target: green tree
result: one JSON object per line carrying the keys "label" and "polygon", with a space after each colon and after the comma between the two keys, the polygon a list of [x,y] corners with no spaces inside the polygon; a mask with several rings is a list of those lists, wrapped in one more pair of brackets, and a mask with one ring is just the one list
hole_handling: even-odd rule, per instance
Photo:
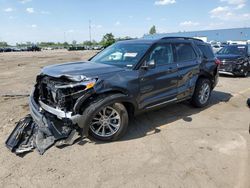
{"label": "green tree", "polygon": [[77,41],[75,40],[73,40],[72,43],[73,46],[77,46]]}
{"label": "green tree", "polygon": [[63,45],[64,48],[68,48],[69,46],[68,42],[64,42]]}
{"label": "green tree", "polygon": [[102,41],[101,40],[101,45],[105,48],[113,44],[114,42],[115,44],[115,38],[113,34],[112,33],[108,33],[104,35]]}
{"label": "green tree", "polygon": [[150,29],[149,34],[155,34],[156,32],[156,28],[154,24]]}
{"label": "green tree", "polygon": [[116,38],[116,42],[117,41],[129,40],[134,39],[134,38],[127,36],[126,37],[122,37]]}
{"label": "green tree", "polygon": [[92,46],[94,44],[90,41],[85,41],[84,40],[83,45],[89,46]]}
{"label": "green tree", "polygon": [[9,46],[7,42],[0,42],[0,47],[8,47]]}

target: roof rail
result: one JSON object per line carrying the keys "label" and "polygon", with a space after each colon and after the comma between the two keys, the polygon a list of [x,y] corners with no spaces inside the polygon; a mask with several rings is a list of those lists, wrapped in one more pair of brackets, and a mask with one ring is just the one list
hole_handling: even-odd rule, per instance
{"label": "roof rail", "polygon": [[164,39],[179,39],[190,40],[194,40],[202,42],[205,42],[203,40],[195,38],[189,37],[164,37],[159,40]]}

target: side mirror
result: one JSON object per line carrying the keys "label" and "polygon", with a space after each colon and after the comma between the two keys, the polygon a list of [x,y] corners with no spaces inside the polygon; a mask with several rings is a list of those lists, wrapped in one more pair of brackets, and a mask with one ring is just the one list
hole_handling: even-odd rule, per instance
{"label": "side mirror", "polygon": [[140,67],[143,69],[147,69],[145,70],[150,69],[156,68],[155,67],[155,61],[153,60],[151,60],[148,62],[145,61],[143,65]]}

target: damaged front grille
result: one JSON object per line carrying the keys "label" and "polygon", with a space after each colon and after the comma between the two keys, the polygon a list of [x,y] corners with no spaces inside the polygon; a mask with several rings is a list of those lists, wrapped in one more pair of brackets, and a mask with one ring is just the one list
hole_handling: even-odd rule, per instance
{"label": "damaged front grille", "polygon": [[233,62],[229,61],[225,61],[221,63],[223,64],[220,65],[220,70],[229,71],[233,71],[233,70],[235,66],[235,64]]}
{"label": "damaged front grille", "polygon": [[[45,76],[37,78],[37,82],[36,89],[35,93],[37,94],[37,101],[40,100],[51,107],[58,108],[66,112],[67,111],[72,111],[72,110],[77,99],[82,96],[85,92],[85,90],[86,86],[82,85],[74,87],[75,82],[69,81],[65,79],[55,78]],[[63,87],[66,85],[72,85],[72,87]]]}

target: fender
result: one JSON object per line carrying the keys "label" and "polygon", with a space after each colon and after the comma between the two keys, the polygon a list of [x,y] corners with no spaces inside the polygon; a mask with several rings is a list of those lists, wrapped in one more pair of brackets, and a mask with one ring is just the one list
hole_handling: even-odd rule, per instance
{"label": "fender", "polygon": [[97,103],[95,103],[89,106],[84,110],[82,115],[80,115],[81,120],[79,121],[82,122],[77,125],[81,128],[82,128],[83,132],[83,135],[88,135],[88,131],[89,129],[88,125],[89,125],[92,119],[91,117],[97,112],[100,107],[100,106],[104,106],[109,105],[113,103],[124,101],[125,101],[128,99],[126,95],[118,93],[117,94],[107,95],[107,97],[101,98],[99,102]]}
{"label": "fender", "polygon": [[79,114],[80,113],[80,109],[85,105],[86,101],[90,101],[88,100],[92,97],[91,96],[95,95],[95,98],[99,96],[97,95],[110,95],[109,97],[110,101],[115,102],[127,102],[132,104],[136,111],[137,107],[137,104],[135,100],[131,97],[130,96],[120,92],[121,91],[115,90],[105,90],[102,92],[97,92],[93,89],[92,89],[89,91],[84,95],[77,100],[74,106],[73,111],[75,114]]}

